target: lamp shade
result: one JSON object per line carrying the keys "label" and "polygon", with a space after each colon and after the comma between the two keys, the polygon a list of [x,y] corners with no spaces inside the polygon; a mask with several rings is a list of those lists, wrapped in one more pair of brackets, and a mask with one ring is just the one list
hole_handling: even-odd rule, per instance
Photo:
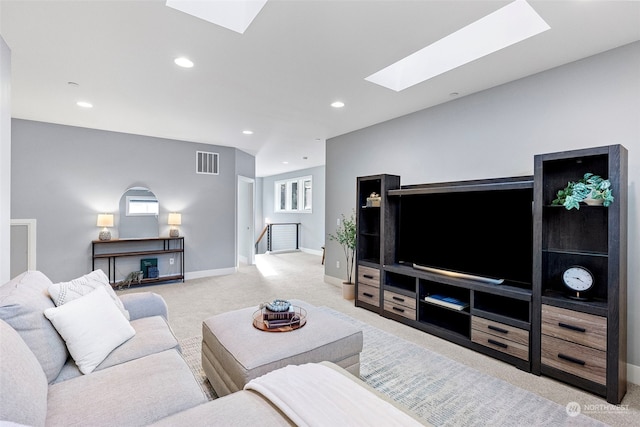
{"label": "lamp shade", "polygon": [[179,213],[170,213],[168,217],[168,225],[181,225],[181,214]]}
{"label": "lamp shade", "polygon": [[97,226],[100,227],[113,227],[114,223],[114,215],[112,214],[99,214],[98,217],[97,222]]}

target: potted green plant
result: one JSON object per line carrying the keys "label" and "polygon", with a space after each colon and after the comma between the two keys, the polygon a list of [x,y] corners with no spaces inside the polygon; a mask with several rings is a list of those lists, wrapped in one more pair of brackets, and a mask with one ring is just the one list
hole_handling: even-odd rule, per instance
{"label": "potted green plant", "polygon": [[612,193],[610,181],[592,173],[585,173],[583,177],[578,181],[574,182],[569,182],[565,188],[557,192],[556,199],[553,200],[552,205],[562,205],[568,210],[574,208],[579,210],[580,202],[584,202],[589,205],[602,205],[608,207],[614,200]]}
{"label": "potted green plant", "polygon": [[356,248],[356,226],[355,213],[353,213],[347,218],[343,213],[340,224],[336,229],[335,233],[328,236],[330,240],[338,242],[342,248],[346,259],[347,281],[343,283],[343,297],[346,299],[354,299],[355,285],[352,281],[352,276],[354,264]]}

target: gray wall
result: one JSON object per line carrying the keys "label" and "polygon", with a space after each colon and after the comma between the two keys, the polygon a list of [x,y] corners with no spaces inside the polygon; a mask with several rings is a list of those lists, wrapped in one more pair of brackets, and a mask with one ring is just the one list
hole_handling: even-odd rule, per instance
{"label": "gray wall", "polygon": [[[640,329],[633,327],[640,324],[640,311],[635,309],[634,303],[640,301],[640,262],[639,230],[640,200],[637,195],[637,187],[640,177],[640,41],[604,53],[435,107],[328,140],[326,150],[326,227],[329,231],[340,215],[355,208],[356,176],[384,173],[400,175],[402,185],[458,180],[512,176],[533,174],[534,155],[545,153],[622,143],[629,151],[629,246],[628,317],[629,331],[628,362],[640,366]],[[335,268],[335,261],[344,257],[335,242],[327,242],[326,275],[338,278],[345,277],[345,272]]]}
{"label": "gray wall", "polygon": [[[38,268],[55,281],[68,280],[91,271],[91,241],[96,239],[100,230],[96,225],[97,214],[103,212],[116,214],[112,237],[118,238],[118,203],[125,190],[133,186],[147,187],[156,194],[160,203],[159,236],[169,236],[168,212],[182,212],[181,236],[185,237],[185,271],[193,277],[228,272],[236,266],[235,225],[236,211],[237,169],[241,169],[242,175],[254,178],[254,157],[233,148],[127,134],[14,119],[12,141],[12,161],[11,214],[13,218],[35,218],[38,222],[37,251]],[[220,175],[195,174],[195,154],[196,150],[217,152],[220,156]],[[128,266],[121,274],[127,275]]]}
{"label": "gray wall", "polygon": [[[264,219],[268,218],[271,223],[288,222],[301,223],[300,230],[300,248],[320,252],[325,243],[325,166],[320,166],[262,178],[260,184],[262,191],[262,222],[255,232],[260,233],[265,226]],[[275,182],[305,176],[312,176],[312,213],[275,213]],[[260,245],[259,252],[263,253],[266,249],[266,237]]]}

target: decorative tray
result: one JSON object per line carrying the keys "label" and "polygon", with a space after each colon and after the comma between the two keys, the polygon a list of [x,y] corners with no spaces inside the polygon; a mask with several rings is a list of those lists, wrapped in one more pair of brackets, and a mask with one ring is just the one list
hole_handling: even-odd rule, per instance
{"label": "decorative tray", "polygon": [[268,332],[289,332],[303,327],[306,323],[306,318],[307,314],[306,310],[300,307],[292,305],[289,310],[280,312],[271,312],[265,308],[258,309],[253,313],[252,318],[253,326],[260,330]]}

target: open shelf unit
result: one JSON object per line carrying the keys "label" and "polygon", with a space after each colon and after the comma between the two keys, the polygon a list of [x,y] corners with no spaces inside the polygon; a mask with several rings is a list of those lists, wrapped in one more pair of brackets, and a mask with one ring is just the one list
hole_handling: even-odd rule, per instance
{"label": "open shelf unit", "polygon": [[[614,145],[535,156],[535,227],[534,250],[536,262],[534,273],[534,300],[541,309],[536,314],[536,336],[540,338],[533,343],[534,357],[533,373],[548,375],[603,396],[611,403],[619,403],[626,392],[627,246],[627,215],[628,205],[627,150],[619,145]],[[608,207],[581,205],[579,210],[551,205],[558,190],[564,188],[569,181],[577,181],[588,171],[610,180],[615,201]],[[575,265],[587,268],[594,276],[594,285],[584,301],[569,298],[561,278],[564,270]]]}
{"label": "open shelf unit", "polygon": [[[384,285],[382,291],[384,299],[388,293],[404,300],[398,303],[400,308],[405,310],[411,305],[406,301],[411,300],[415,308],[415,318],[396,312],[393,308],[382,310],[383,316],[393,319],[442,338],[473,349],[504,361],[526,371],[530,371],[529,340],[532,295],[530,290],[507,285],[493,285],[470,280],[446,277],[434,273],[424,272],[402,264],[383,265]],[[452,298],[463,303],[464,307],[460,310],[425,301],[425,297],[435,295]],[[513,343],[504,336],[505,334],[510,338],[513,334],[523,336],[522,343]],[[517,344],[519,352],[511,351]]]}
{"label": "open shelf unit", "polygon": [[[546,375],[603,396],[611,403],[619,403],[626,392],[627,242],[627,150],[619,145],[534,156],[534,176],[400,186],[400,177],[388,175],[377,175],[358,178],[357,201],[357,290],[356,305],[511,364],[525,371]],[[615,201],[610,207],[581,205],[580,209],[568,211],[562,206],[551,206],[557,191],[582,177],[588,171],[611,180]],[[586,300],[568,299],[561,281],[563,270],[574,265],[585,266],[594,275],[596,284]],[[485,278],[499,278],[491,284],[473,277],[463,277],[414,268],[414,264],[444,269],[461,245],[469,245],[459,258],[468,261],[459,268],[447,268]],[[381,195],[380,207],[367,206],[366,199],[373,191]],[[453,298],[462,305],[452,306],[424,298]],[[460,211],[466,212],[466,222],[474,221],[475,227],[457,223]],[[476,234],[476,229],[487,226],[492,234]],[[412,260],[415,253],[425,264]]]}
{"label": "open shelf unit", "polygon": [[[389,190],[400,188],[400,176],[382,174],[357,178],[357,199],[356,274],[355,305],[380,313],[385,304],[381,290],[381,269],[384,264],[392,261],[393,255],[391,242],[395,239],[395,224],[397,212],[397,203],[388,199],[387,194]],[[381,197],[379,203],[374,206],[366,201],[374,192]]]}

